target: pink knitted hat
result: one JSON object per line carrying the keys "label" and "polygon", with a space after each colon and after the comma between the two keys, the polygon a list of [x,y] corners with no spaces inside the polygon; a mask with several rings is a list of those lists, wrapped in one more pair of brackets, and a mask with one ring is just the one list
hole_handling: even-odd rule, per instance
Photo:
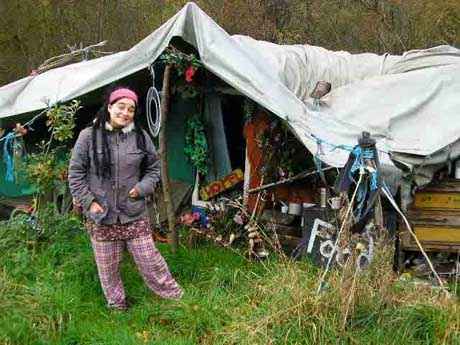
{"label": "pink knitted hat", "polygon": [[109,104],[113,104],[116,100],[123,98],[127,98],[133,100],[137,105],[138,101],[138,97],[137,94],[133,91],[129,89],[125,88],[121,88],[114,91],[110,94],[109,100]]}

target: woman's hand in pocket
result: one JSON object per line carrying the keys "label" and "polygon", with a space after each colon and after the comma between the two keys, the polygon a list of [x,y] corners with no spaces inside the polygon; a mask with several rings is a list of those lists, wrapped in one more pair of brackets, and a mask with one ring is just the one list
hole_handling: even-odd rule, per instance
{"label": "woman's hand in pocket", "polygon": [[135,187],[131,189],[128,194],[130,198],[136,199],[139,198],[140,194],[138,189]]}
{"label": "woman's hand in pocket", "polygon": [[96,202],[92,202],[90,206],[90,213],[99,214],[104,212],[104,210],[100,204]]}

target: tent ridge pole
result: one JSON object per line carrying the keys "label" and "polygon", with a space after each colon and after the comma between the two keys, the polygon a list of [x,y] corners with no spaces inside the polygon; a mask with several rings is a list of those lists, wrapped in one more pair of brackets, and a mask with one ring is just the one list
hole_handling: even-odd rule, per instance
{"label": "tent ridge pole", "polygon": [[163,195],[166,208],[171,245],[171,249],[173,253],[176,253],[178,246],[178,235],[175,226],[175,215],[170,190],[170,185],[168,171],[167,153],[166,132],[166,128],[167,118],[170,106],[170,77],[172,69],[172,65],[168,64],[165,68],[163,79],[161,108],[162,116],[160,125],[159,140],[159,152],[161,163],[161,176]]}

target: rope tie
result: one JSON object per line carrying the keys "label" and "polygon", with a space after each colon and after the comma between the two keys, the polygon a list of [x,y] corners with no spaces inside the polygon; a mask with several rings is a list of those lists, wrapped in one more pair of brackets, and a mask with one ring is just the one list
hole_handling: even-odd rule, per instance
{"label": "rope tie", "polygon": [[6,171],[5,180],[8,182],[13,182],[15,181],[14,172],[14,157],[13,153],[14,143],[16,136],[17,135],[13,132],[9,132],[4,138],[5,141],[3,147],[3,157],[6,167]]}

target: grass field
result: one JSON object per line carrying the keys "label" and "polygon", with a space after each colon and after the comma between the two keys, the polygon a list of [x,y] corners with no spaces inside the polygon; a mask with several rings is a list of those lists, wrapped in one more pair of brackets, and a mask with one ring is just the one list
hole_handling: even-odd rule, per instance
{"label": "grass field", "polygon": [[126,290],[134,305],[127,313],[108,311],[100,288],[88,238],[74,218],[59,218],[50,214],[39,235],[21,218],[11,223],[0,223],[0,344],[266,344],[460,344],[460,313],[458,299],[442,297],[437,289],[399,280],[391,271],[391,250],[386,247],[381,248],[372,268],[362,275],[333,272],[329,277],[327,290],[318,297],[315,293],[320,271],[307,262],[295,262],[275,257],[263,263],[251,262],[235,252],[206,245],[189,248],[181,247],[176,255],[171,254],[166,245],[159,246],[173,273],[186,292],[182,301],[166,301],[151,295],[143,283],[127,254],[122,271]]}

